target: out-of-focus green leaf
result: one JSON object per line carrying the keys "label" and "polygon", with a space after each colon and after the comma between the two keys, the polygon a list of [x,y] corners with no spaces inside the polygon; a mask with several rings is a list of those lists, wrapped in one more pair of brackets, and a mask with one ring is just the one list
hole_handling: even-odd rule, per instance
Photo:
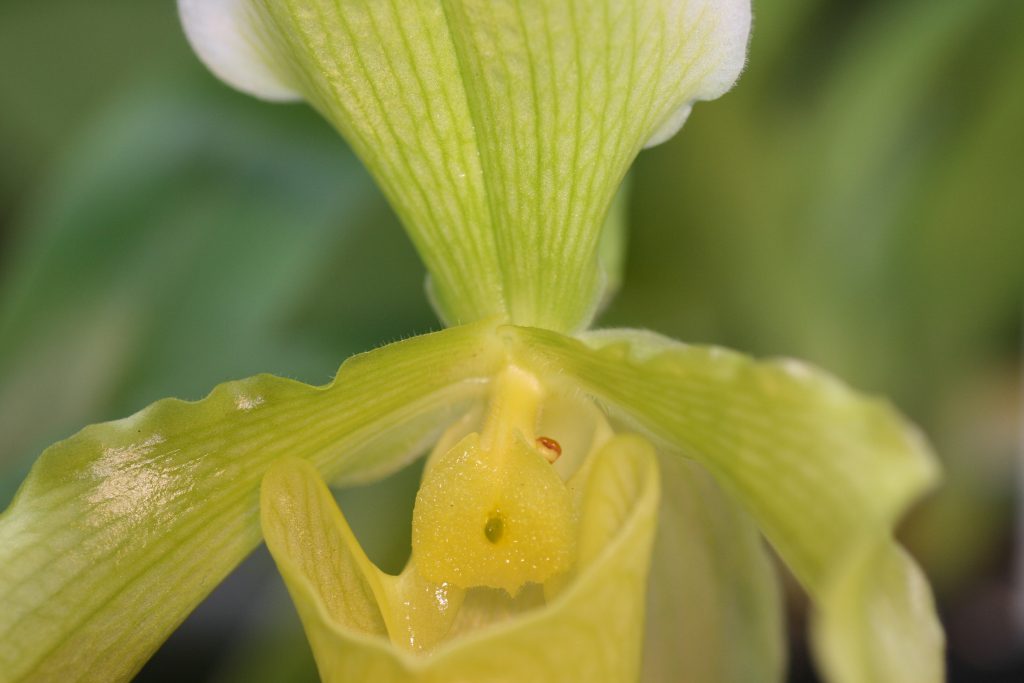
{"label": "out-of-focus green leaf", "polygon": [[[28,455],[80,424],[122,414],[162,395],[194,396],[216,382],[265,370],[317,380],[327,375],[341,357],[430,324],[432,317],[421,293],[423,271],[358,162],[313,115],[297,110],[268,113],[233,95],[211,94],[182,83],[162,89],[147,88],[118,102],[95,125],[29,211],[0,290],[0,459],[6,467],[25,466]],[[10,499],[11,481],[0,483],[0,502]],[[373,272],[363,265],[371,257],[380,257]],[[334,289],[349,293],[340,303]]]}
{"label": "out-of-focus green leaf", "polygon": [[143,74],[156,72],[165,78],[171,65],[188,63],[189,53],[175,24],[173,7],[165,3],[140,3],[129,0],[104,0],[86,5],[75,0],[54,0],[42,3],[25,0],[7,0],[0,5],[0,64],[6,65],[0,71],[0,193],[0,221],[4,220],[8,202],[17,207],[32,193],[49,166],[97,110],[105,106],[108,97]]}
{"label": "out-of-focus green leaf", "polygon": [[[914,579],[919,571],[908,558],[895,565],[887,559],[899,550],[891,538],[894,525],[910,504],[937,482],[938,467],[923,438],[886,403],[862,397],[826,375],[795,361],[756,363],[739,354],[721,349],[687,346],[650,333],[615,331],[587,333],[585,343],[545,331],[508,327],[503,334],[536,370],[556,368],[630,424],[642,426],[669,450],[703,464],[749,513],[817,604],[825,634],[821,639],[848,656],[822,658],[827,674],[843,682],[860,680],[848,663],[855,661],[879,683],[900,683],[907,680],[934,681],[942,668],[943,640],[926,583]],[[844,610],[854,590],[868,604],[885,606],[856,621],[832,616]],[[914,622],[918,627],[901,633],[907,656],[901,661],[886,642],[891,629]],[[863,575],[846,582],[849,565],[864,566]],[[868,555],[882,559],[861,564]]]}
{"label": "out-of-focus green leaf", "polygon": [[114,681],[129,678],[182,619],[259,542],[258,495],[259,481],[270,462],[286,454],[307,459],[335,483],[354,483],[384,476],[427,448],[448,422],[468,410],[503,357],[492,336],[478,325],[422,336],[352,358],[343,365],[334,382],[322,389],[265,375],[222,385],[198,404],[165,399],[124,420],[90,427],[45,451],[0,521],[0,667],[6,680],[39,679]]}
{"label": "out-of-focus green leaf", "polygon": [[[609,318],[613,323],[638,321],[679,338],[717,341],[763,353],[786,353],[808,358],[862,384],[892,395],[922,416],[941,394],[931,382],[947,383],[949,368],[975,363],[989,348],[946,347],[947,342],[970,335],[983,346],[1013,324],[1024,265],[1011,257],[1020,252],[1022,210],[1015,193],[1005,187],[1024,171],[1020,150],[1024,137],[1009,121],[1018,120],[1020,89],[1004,87],[1022,67],[1020,41],[1009,27],[1021,25],[1020,3],[989,2],[935,4],[922,0],[843,6],[816,2],[786,61],[756,58],[764,33],[755,31],[749,68],[736,91],[716,105],[715,116],[696,111],[691,134],[642,156],[635,173],[630,279]],[[788,21],[794,2],[759,6],[759,26]]]}
{"label": "out-of-focus green leaf", "polygon": [[210,678],[212,683],[316,683],[320,681],[307,639],[287,592],[280,584],[279,574],[275,571],[270,577],[277,586],[260,592],[255,602],[256,609],[247,611],[247,619],[237,646],[230,651]]}

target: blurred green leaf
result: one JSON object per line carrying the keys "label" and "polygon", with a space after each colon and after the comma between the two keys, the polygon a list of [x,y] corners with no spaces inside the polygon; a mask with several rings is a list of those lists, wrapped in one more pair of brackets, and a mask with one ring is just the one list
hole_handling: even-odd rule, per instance
{"label": "blurred green leaf", "polygon": [[[695,112],[692,134],[642,156],[636,170],[630,262],[623,295],[607,317],[611,323],[645,324],[684,339],[711,340],[764,353],[803,356],[870,388],[891,393],[918,414],[926,413],[948,371],[990,352],[992,339],[1014,325],[1023,276],[1021,199],[1010,187],[1024,172],[1024,136],[1011,121],[1020,121],[1020,89],[1007,86],[1024,65],[1014,27],[1024,20],[1019,2],[941,3],[911,0],[898,3],[868,3],[846,11],[845,21],[815,20],[794,34],[796,59],[758,59],[759,41],[776,39],[755,31],[751,63],[736,92],[710,112]],[[759,26],[808,21],[794,2],[759,7]],[[811,18],[826,14],[826,6],[815,3]]]}
{"label": "blurred green leaf", "polygon": [[8,203],[20,203],[20,193],[29,192],[64,147],[73,141],[84,121],[105,104],[110,95],[146,73],[153,73],[176,64],[189,64],[191,58],[177,24],[172,3],[142,3],[131,0],[96,0],[87,4],[73,0],[48,0],[45,4],[28,0],[4,0],[0,9],[0,110],[0,211]]}
{"label": "blurred green leaf", "polygon": [[[0,459],[10,465],[80,423],[117,416],[162,395],[197,396],[219,381],[266,370],[321,381],[344,356],[432,323],[421,293],[423,272],[357,160],[301,107],[263,112],[229,95],[212,95],[192,87],[163,87],[144,90],[119,102],[94,126],[31,211],[0,299]],[[375,272],[359,265],[384,251]],[[332,290],[345,291],[346,306]]]}

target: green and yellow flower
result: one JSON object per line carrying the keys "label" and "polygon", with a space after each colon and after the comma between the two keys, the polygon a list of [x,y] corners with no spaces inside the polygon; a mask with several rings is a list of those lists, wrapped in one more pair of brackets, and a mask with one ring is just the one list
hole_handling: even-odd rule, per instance
{"label": "green and yellow flower", "polygon": [[[796,361],[757,362],[728,350],[684,345],[649,332],[588,329],[621,278],[624,221],[613,206],[623,177],[639,151],[676,133],[697,101],[717,98],[732,86],[743,67],[751,19],[748,0],[178,0],[186,34],[211,70],[239,89],[270,100],[306,99],[336,127],[365,162],[398,213],[429,270],[428,292],[447,328],[350,358],[330,385],[318,388],[265,375],[222,385],[196,404],[165,399],[122,421],[92,426],[44,452],[0,523],[0,680],[126,680],[212,588],[265,537],[299,612],[325,681],[779,681],[784,669],[780,589],[763,536],[806,590],[814,604],[813,638],[822,672],[837,683],[925,683],[942,680],[942,640],[927,581],[893,538],[893,527],[908,506],[937,481],[937,464],[921,437],[892,408]],[[384,477],[430,450],[414,511],[411,558],[400,576],[384,574],[368,560],[325,485],[350,486]]]}

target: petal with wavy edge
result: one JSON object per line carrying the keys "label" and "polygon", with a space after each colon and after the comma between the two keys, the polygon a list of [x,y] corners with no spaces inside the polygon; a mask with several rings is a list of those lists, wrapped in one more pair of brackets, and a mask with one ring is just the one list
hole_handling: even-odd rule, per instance
{"label": "petal with wavy edge", "polygon": [[332,481],[345,484],[385,475],[425,450],[444,427],[476,401],[504,356],[487,327],[474,326],[413,338],[349,359],[329,386],[314,387],[265,375],[221,385],[199,403],[164,400],[124,420],[91,426],[44,452],[0,521],[0,679],[9,680],[114,681],[128,679],[187,614],[259,542],[258,487],[269,462],[287,453],[310,461]]}
{"label": "petal with wavy edge", "polygon": [[[743,505],[815,601],[827,654],[819,661],[836,681],[854,681],[839,664],[853,647],[876,682],[933,681],[942,668],[942,637],[926,585],[916,568],[891,539],[894,524],[911,503],[938,481],[938,464],[918,432],[885,403],[859,395],[823,373],[795,361],[758,363],[732,351],[684,345],[647,332],[614,331],[586,334],[583,341],[540,330],[505,327],[505,339],[518,345],[518,362],[538,373],[557,370],[569,382],[575,381],[627,423],[641,427],[666,448],[701,463]],[[891,654],[896,647],[914,652],[913,662],[899,662]],[[901,633],[899,643],[892,641],[894,631]]]}
{"label": "petal with wavy edge", "polygon": [[[353,550],[347,528],[332,498],[311,468],[288,462],[270,473],[264,486],[264,517],[267,541],[299,610],[323,678],[327,683],[361,680],[396,683],[474,680],[482,683],[503,681],[620,682],[635,681],[638,672],[643,613],[643,593],[658,504],[658,474],[654,452],[649,444],[636,436],[617,436],[596,453],[588,473],[582,503],[580,536],[581,564],[574,579],[549,604],[442,642],[427,658],[396,647],[376,631],[353,629],[351,614],[337,615],[337,605],[352,605],[356,613],[366,605],[361,579],[345,586],[323,579],[320,558],[352,557],[369,584],[380,586],[394,580],[363,564],[358,549]],[[397,613],[411,606],[436,610],[436,596],[404,593],[396,610],[395,594],[378,587],[376,594],[383,613]],[[310,539],[310,543],[289,543],[289,535]],[[347,591],[348,601],[331,592],[336,590]]]}
{"label": "petal with wavy edge", "polygon": [[667,139],[681,126],[694,101],[715,98],[731,87],[743,65],[750,26],[750,0],[406,0],[179,0],[183,21],[199,55],[228,82],[251,91],[270,74],[305,97],[340,130],[373,173],[403,221],[429,270],[432,300],[450,324],[503,313],[515,322],[569,331],[588,324],[604,292],[599,259],[601,226],[625,171],[643,145]]}

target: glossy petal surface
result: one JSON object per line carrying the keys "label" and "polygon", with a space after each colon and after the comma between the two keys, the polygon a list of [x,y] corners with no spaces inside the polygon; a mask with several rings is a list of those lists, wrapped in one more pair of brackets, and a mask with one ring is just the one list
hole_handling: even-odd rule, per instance
{"label": "glossy petal surface", "polygon": [[476,400],[499,359],[492,336],[479,326],[451,330],[398,343],[349,359],[332,384],[319,388],[264,375],[222,385],[196,404],[166,399],[122,421],[91,426],[44,452],[11,505],[0,517],[0,667],[4,680],[114,681],[128,679],[197,603],[259,542],[258,487],[268,463],[285,454],[305,458],[334,482],[351,483],[385,475],[427,448],[443,427]]}

